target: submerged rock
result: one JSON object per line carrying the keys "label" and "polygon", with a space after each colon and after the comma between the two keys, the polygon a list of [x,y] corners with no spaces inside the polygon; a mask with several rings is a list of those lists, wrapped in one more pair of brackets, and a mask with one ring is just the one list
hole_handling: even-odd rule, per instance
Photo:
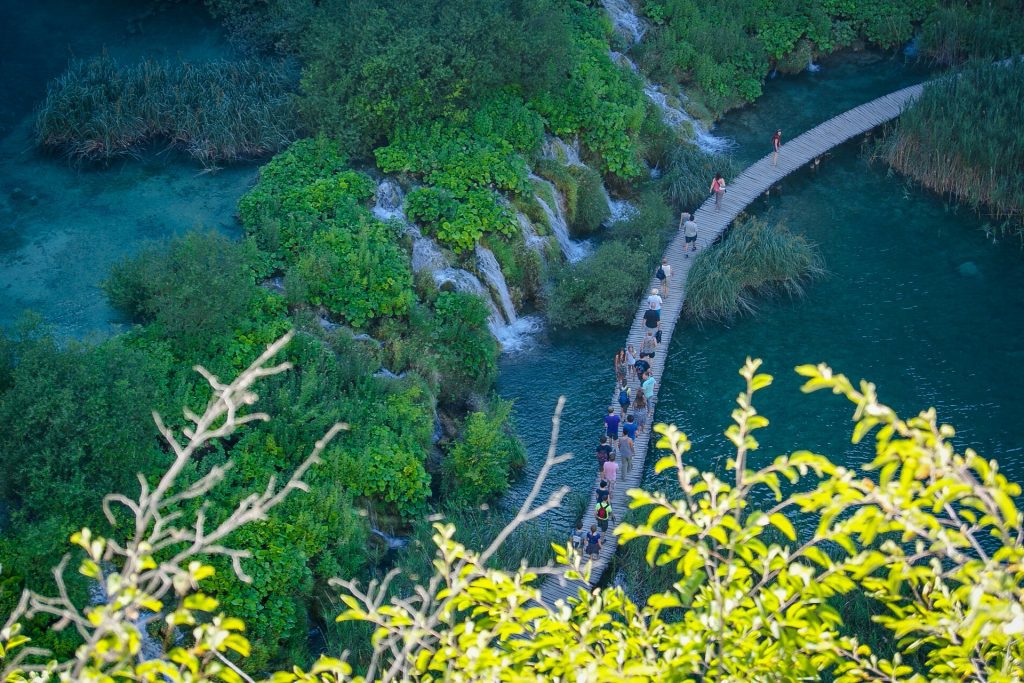
{"label": "submerged rock", "polygon": [[961,264],[958,269],[960,274],[965,277],[976,277],[981,274],[976,264],[972,261],[968,261]]}

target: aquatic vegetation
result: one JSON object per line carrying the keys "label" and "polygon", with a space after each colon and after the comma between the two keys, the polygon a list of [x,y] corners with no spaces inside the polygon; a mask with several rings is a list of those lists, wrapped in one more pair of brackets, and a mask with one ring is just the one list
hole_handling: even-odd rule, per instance
{"label": "aquatic vegetation", "polygon": [[952,76],[928,84],[921,96],[886,132],[874,151],[874,155],[933,190],[968,204],[976,210],[989,216],[999,225],[998,231],[1019,234],[1024,228],[1024,120],[1020,104],[1024,99],[1024,61],[1018,60],[1008,65],[980,63],[969,64]]}
{"label": "aquatic vegetation", "polygon": [[291,98],[295,78],[282,63],[254,60],[202,63],[162,63],[150,61],[128,66],[120,65],[107,55],[90,60],[73,60],[65,74],[50,82],[36,121],[36,144],[78,160],[108,161],[114,158],[138,155],[142,147],[154,142],[182,152],[206,165],[265,157],[286,146],[294,138],[296,125]]}
{"label": "aquatic vegetation", "polygon": [[743,170],[738,162],[728,156],[720,155],[713,156],[690,144],[681,144],[668,151],[666,164],[659,181],[675,210],[694,213],[696,209],[708,196],[709,179],[719,172],[729,178],[735,177]]}
{"label": "aquatic vegetation", "polygon": [[824,265],[815,247],[805,237],[791,233],[784,225],[757,218],[747,218],[738,220],[718,243],[698,253],[687,279],[687,293],[684,308],[688,315],[699,320],[727,320],[739,314],[756,311],[755,296],[781,292],[791,296],[801,296],[806,280],[824,275]]}
{"label": "aquatic vegetation", "polygon": [[921,26],[920,51],[931,60],[943,65],[954,65],[970,59],[994,60],[1017,55],[1024,51],[1024,6],[1016,0],[981,0],[974,2],[963,2],[955,0],[940,0]]}

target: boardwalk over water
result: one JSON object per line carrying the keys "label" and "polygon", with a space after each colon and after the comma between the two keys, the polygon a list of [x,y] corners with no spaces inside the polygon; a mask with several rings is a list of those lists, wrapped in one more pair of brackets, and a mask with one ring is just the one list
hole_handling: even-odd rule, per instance
{"label": "boardwalk over water", "polygon": [[[923,84],[905,88],[852,109],[825,122],[782,145],[776,166],[771,166],[771,155],[765,156],[728,182],[721,209],[716,211],[714,198],[709,198],[695,213],[694,219],[699,229],[698,242],[702,249],[711,245],[746,207],[784,177],[842,143],[897,117],[921,92]],[[681,230],[667,248],[665,255],[672,269],[669,296],[663,305],[661,317],[662,342],[652,364],[652,374],[660,384],[674,329],[679,319],[685,297],[685,284],[694,258],[684,258],[684,241]],[[613,512],[620,521],[628,509],[626,490],[640,486],[645,468],[645,460],[651,434],[649,430],[636,439],[636,452],[631,472],[617,482],[611,499]],[[585,584],[551,575],[542,585],[542,597],[549,603],[575,595]],[[601,577],[617,547],[613,524],[604,539],[604,545],[592,568],[591,581],[595,584]],[[659,285],[653,275],[625,341],[639,351],[644,335],[643,313],[647,307],[646,297],[649,289]],[[594,501],[591,495],[591,503],[583,519],[586,532],[594,523]],[[596,488],[596,462],[588,452],[581,467],[594,467]],[[613,389],[610,405],[618,412],[618,386]],[[648,425],[654,424],[655,401],[649,412]],[[765,148],[769,147],[771,131],[766,131]],[[634,392],[639,388],[635,378],[629,382]],[[620,477],[625,470],[620,461]]]}

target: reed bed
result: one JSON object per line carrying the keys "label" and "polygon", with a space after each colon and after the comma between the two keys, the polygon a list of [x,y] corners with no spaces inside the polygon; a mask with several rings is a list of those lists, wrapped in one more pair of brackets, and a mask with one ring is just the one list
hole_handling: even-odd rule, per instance
{"label": "reed bed", "polygon": [[771,223],[755,218],[744,218],[732,227],[722,240],[697,256],[687,279],[686,312],[697,320],[728,320],[739,314],[752,313],[756,310],[755,296],[767,294],[785,294],[795,298],[803,295],[805,282],[825,274],[823,261],[816,247],[803,236],[792,233],[781,223]]}
{"label": "reed bed", "polygon": [[125,67],[106,56],[88,60],[74,60],[62,75],[50,82],[36,121],[36,144],[76,160],[107,161],[115,158],[138,155],[145,145],[161,142],[207,165],[264,157],[284,148],[295,136],[295,118],[291,95],[297,78],[283,63],[258,60],[222,61],[198,64],[147,61]]}
{"label": "reed bed", "polygon": [[676,209],[694,211],[707,197],[711,178],[719,171],[729,178],[736,177],[744,168],[730,156],[710,155],[692,144],[678,145],[669,152],[667,162],[662,177],[662,184],[668,197]]}
{"label": "reed bed", "polygon": [[1020,106],[1024,99],[1024,60],[1019,59],[1009,64],[972,63],[953,76],[929,84],[913,106],[903,113],[898,122],[887,129],[874,151],[874,158],[880,158],[897,170],[914,178],[928,188],[961,201],[998,222],[998,231],[1020,234],[1024,231],[1024,115]]}

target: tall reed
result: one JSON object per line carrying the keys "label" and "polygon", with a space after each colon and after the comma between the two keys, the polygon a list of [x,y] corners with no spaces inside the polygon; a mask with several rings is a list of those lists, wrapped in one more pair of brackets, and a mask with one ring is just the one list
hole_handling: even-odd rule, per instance
{"label": "tall reed", "polygon": [[79,160],[106,161],[114,158],[138,155],[142,146],[159,141],[196,159],[205,165],[266,156],[284,148],[295,136],[295,119],[291,96],[296,77],[281,63],[256,60],[224,61],[199,64],[145,61],[131,66],[119,65],[106,55],[90,60],[73,60],[64,74],[50,82],[36,121],[36,143]]}
{"label": "tall reed", "polygon": [[997,230],[1019,234],[1024,230],[1024,115],[1020,104],[1024,101],[1024,59],[1007,64],[972,63],[953,76],[936,81],[926,86],[920,98],[885,132],[873,155],[933,190],[961,201],[998,222]]}
{"label": "tall reed", "polygon": [[688,314],[697,319],[727,320],[741,313],[752,313],[756,308],[755,295],[768,293],[784,293],[794,297],[803,295],[805,281],[824,275],[823,261],[815,246],[803,236],[792,233],[781,223],[770,223],[754,217],[739,220],[719,242],[698,255],[689,273],[685,306]]}

